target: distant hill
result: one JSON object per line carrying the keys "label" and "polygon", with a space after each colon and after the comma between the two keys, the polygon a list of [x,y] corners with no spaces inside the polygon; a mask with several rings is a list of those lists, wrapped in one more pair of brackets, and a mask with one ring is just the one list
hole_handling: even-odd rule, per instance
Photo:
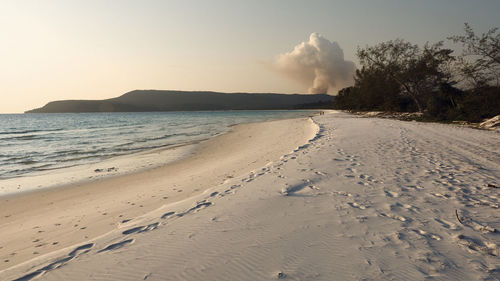
{"label": "distant hill", "polygon": [[260,110],[283,109],[316,108],[333,103],[333,96],[323,94],[313,95],[291,94],[251,93],[228,93],[197,91],[190,92],[184,91],[142,90],[136,90],[126,93],[120,97],[103,100],[63,100],[50,102],[43,107],[27,111],[24,113],[70,113],[93,112],[137,112],[160,111],[192,111],[215,110]]}

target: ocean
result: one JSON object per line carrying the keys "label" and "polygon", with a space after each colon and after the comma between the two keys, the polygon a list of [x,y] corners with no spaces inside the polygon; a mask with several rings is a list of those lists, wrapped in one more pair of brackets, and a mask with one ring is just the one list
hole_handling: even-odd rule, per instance
{"label": "ocean", "polygon": [[305,110],[291,111],[223,111],[201,112],[152,112],[130,113],[91,113],[31,114],[0,114],[0,186],[3,180],[9,179],[10,184],[16,178],[33,176],[48,171],[99,162],[115,157],[160,148],[176,147],[195,143],[210,138],[228,131],[230,127],[237,124],[300,117],[312,115],[314,111]]}

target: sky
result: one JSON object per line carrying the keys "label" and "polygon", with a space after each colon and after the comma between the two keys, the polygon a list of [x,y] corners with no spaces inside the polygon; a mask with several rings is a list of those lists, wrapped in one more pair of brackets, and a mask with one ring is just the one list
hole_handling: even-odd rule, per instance
{"label": "sky", "polygon": [[464,22],[468,22],[478,34],[494,27],[500,27],[500,0],[364,0],[297,1],[293,0],[204,0],[157,1],[153,0],[31,0],[0,0],[0,113],[19,113],[42,106],[51,101],[63,99],[100,99],[113,98],[135,89],[188,90],[204,90],[230,92],[306,93],[309,87],[280,73],[273,66],[279,55],[292,51],[299,43],[308,41],[311,34],[315,32],[332,42],[336,42],[344,52],[345,59],[357,64],[356,49],[400,37],[417,44],[442,40],[449,36],[463,33]]}

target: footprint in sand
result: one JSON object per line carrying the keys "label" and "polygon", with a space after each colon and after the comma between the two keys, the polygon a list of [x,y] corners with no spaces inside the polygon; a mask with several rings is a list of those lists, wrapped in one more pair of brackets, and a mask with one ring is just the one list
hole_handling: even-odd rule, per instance
{"label": "footprint in sand", "polygon": [[372,176],[367,175],[363,174],[360,174],[359,177],[361,179],[371,183],[372,182],[377,182],[375,181],[374,181]]}
{"label": "footprint in sand", "polygon": [[168,212],[162,215],[161,218],[161,219],[165,219],[169,217],[170,216],[174,215],[176,213],[173,211],[169,211],[171,212]]}
{"label": "footprint in sand", "polygon": [[356,216],[356,218],[358,221],[358,222],[362,223],[368,220],[368,217],[366,216]]}
{"label": "footprint in sand", "polygon": [[447,194],[436,193],[430,192],[432,193],[428,193],[436,197],[445,199],[449,199],[451,196]]}
{"label": "footprint in sand", "polygon": [[122,248],[123,247],[134,242],[136,240],[134,239],[128,239],[123,241],[115,243],[109,245],[103,249],[97,252],[100,253],[107,251],[110,251]]}
{"label": "footprint in sand", "polygon": [[70,256],[74,257],[74,256],[86,253],[94,246],[94,243],[87,243],[89,244],[85,244],[76,248],[67,255]]}
{"label": "footprint in sand", "polygon": [[391,191],[388,191],[384,190],[384,192],[386,196],[386,197],[395,198],[399,197],[399,194],[395,192]]}
{"label": "footprint in sand", "polygon": [[188,214],[192,212],[198,211],[201,209],[208,207],[212,205],[212,202],[209,202],[205,200],[201,200],[203,201],[198,202],[195,206],[189,209],[183,213],[180,213],[176,215],[179,217],[183,217],[183,216]]}
{"label": "footprint in sand", "polygon": [[434,239],[432,240],[437,240],[437,241],[441,240],[441,237],[435,234],[429,233],[426,232],[426,231],[419,229],[414,229],[413,231],[418,234],[422,236],[422,237],[429,238]]}
{"label": "footprint in sand", "polygon": [[461,219],[465,221],[463,222],[475,230],[484,234],[491,233],[497,233],[498,231],[498,230],[488,225],[480,223],[469,218],[469,219],[464,220],[463,218]]}
{"label": "footprint in sand", "polygon": [[380,213],[379,215],[383,217],[387,217],[392,219],[401,221],[402,222],[410,222],[411,220],[411,219],[401,216],[394,214],[390,214]]}
{"label": "footprint in sand", "polygon": [[357,208],[363,210],[369,207],[362,205],[361,205],[356,202],[350,202],[347,204],[354,208]]}
{"label": "footprint in sand", "polygon": [[420,211],[420,208],[417,207],[412,205],[406,204],[401,205],[406,209],[412,212],[417,213]]}
{"label": "footprint in sand", "polygon": [[455,230],[459,229],[460,227],[456,225],[456,224],[443,219],[435,218],[435,221],[442,225],[444,227],[448,229]]}
{"label": "footprint in sand", "polygon": [[[94,245],[94,243],[90,243],[83,245],[76,248],[72,251],[66,256],[59,259],[39,269],[29,273],[19,278],[13,281],[26,281],[31,280],[37,278],[50,271],[61,267],[79,255],[89,252]],[[38,252],[34,252],[33,254],[38,254]]]}
{"label": "footprint in sand", "polygon": [[461,234],[455,237],[455,238],[459,244],[465,247],[469,252],[476,253],[480,253],[487,254],[493,256],[499,256],[500,254],[500,249],[499,245],[496,244],[491,242],[486,241],[482,241],[478,239]]}
{"label": "footprint in sand", "polygon": [[315,174],[322,176],[326,176],[327,174],[323,172],[319,171],[315,171]]}
{"label": "footprint in sand", "polygon": [[134,233],[141,233],[157,229],[159,225],[159,223],[157,222],[144,226],[140,226],[129,229],[122,232],[123,235],[126,235]]}
{"label": "footprint in sand", "polygon": [[233,185],[228,189],[223,192],[226,194],[228,194],[232,192],[232,190],[236,189],[237,188],[242,186],[238,184],[237,185]]}
{"label": "footprint in sand", "polygon": [[351,197],[353,197],[353,194],[347,192],[341,191],[334,191],[333,194],[344,196]]}
{"label": "footprint in sand", "polygon": [[425,188],[419,185],[408,185],[405,187],[411,188],[415,190],[420,190]]}

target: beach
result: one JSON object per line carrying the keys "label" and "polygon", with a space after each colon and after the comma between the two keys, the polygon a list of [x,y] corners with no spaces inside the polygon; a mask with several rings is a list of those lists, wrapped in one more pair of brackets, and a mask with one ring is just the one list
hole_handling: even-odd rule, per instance
{"label": "beach", "polygon": [[157,168],[94,181],[0,198],[0,279],[5,280],[123,280],[276,280],[500,280],[500,166],[500,135],[495,132],[444,124],[408,122],[388,119],[364,118],[337,111],[314,117],[238,125],[228,133],[201,143],[191,157]]}
{"label": "beach", "polygon": [[165,204],[180,201],[198,194],[231,178],[251,171],[265,165],[273,159],[277,159],[314,136],[317,127],[309,119],[291,120],[246,124],[233,127],[231,133],[206,141],[199,145],[193,156],[164,167],[112,178],[17,195],[2,197],[0,207],[2,218],[0,233],[2,260],[2,268],[60,249],[73,245],[101,235],[119,227],[122,221],[140,216]]}

